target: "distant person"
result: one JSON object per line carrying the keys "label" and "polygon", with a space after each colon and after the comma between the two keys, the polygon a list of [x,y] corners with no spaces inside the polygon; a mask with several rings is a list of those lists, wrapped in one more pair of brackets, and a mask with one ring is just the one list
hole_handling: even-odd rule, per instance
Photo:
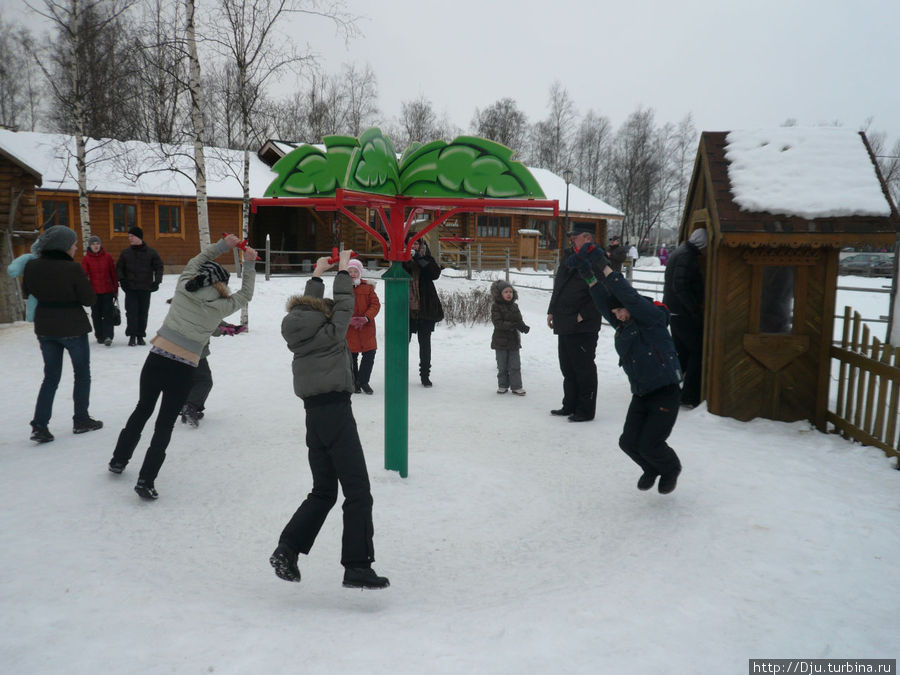
{"label": "distant person", "polygon": [[491,319],[494,328],[491,341],[491,347],[495,352],[498,383],[497,394],[504,394],[510,389],[514,395],[524,396],[526,392],[522,383],[520,350],[521,346],[520,332],[527,334],[531,329],[524,322],[517,303],[518,295],[513,286],[504,280],[495,280],[491,286],[492,305],[491,310]]}
{"label": "distant person", "polygon": [[[208,360],[210,353],[208,342],[202,357],[193,373],[190,390],[185,403],[180,413],[182,422],[194,428],[198,428],[200,420],[205,417],[205,404],[213,386],[213,379]],[[237,325],[222,321],[213,332],[211,337],[218,337],[223,335],[234,336],[246,331],[248,327],[241,325]]]}
{"label": "distant person", "polygon": [[609,240],[609,246],[607,250],[607,255],[611,266],[614,271],[621,272],[623,263],[624,263],[627,257],[627,251],[621,244],[619,235],[612,235]]}
{"label": "distant person", "polygon": [[641,490],[650,490],[659,476],[658,492],[662,494],[672,493],[683,467],[677,455],[667,442],[676,420],[679,408],[681,370],[672,339],[667,329],[668,311],[665,305],[639,295],[620,273],[613,271],[602,249],[586,244],[566,261],[589,285],[592,297],[600,310],[615,330],[615,347],[619,357],[619,362],[629,379],[632,395],[619,443],[620,447],[643,470],[636,487]]}
{"label": "distant person", "polygon": [[114,337],[114,302],[118,294],[118,284],[116,274],[116,267],[112,257],[102,246],[101,238],[93,234],[88,240],[88,249],[83,256],[81,264],[96,294],[97,298],[91,309],[91,315],[96,341],[110,347]]}
{"label": "distant person", "polygon": [[346,337],[349,349],[352,356],[352,369],[355,386],[355,393],[363,392],[369,395],[374,393],[370,385],[370,380],[377,348],[375,317],[380,311],[380,302],[373,285],[362,278],[363,266],[359,260],[352,259],[348,262],[347,270],[354,287],[354,309]]}
{"label": "distant person", "polygon": [[664,244],[659,250],[657,256],[662,266],[666,266],[667,261],[669,256],[668,250]]}
{"label": "distant person", "polygon": [[632,262],[632,266],[635,266],[639,257],[639,253],[637,247],[633,244],[629,244],[628,254],[628,258],[630,258]]}
{"label": "distant person", "polygon": [[[412,246],[410,261],[402,263],[404,269],[411,275],[410,290],[409,339],[416,334],[419,346],[419,372],[422,385],[427,388],[433,387],[430,379],[431,365],[431,336],[437,323],[444,319],[443,308],[434,284],[441,274],[441,268],[432,256],[425,241],[420,238]],[[408,241],[416,233],[410,233],[406,236]]]}
{"label": "distant person", "polygon": [[40,346],[44,364],[44,374],[31,423],[32,431],[31,439],[41,444],[55,440],[48,428],[56,392],[61,377],[64,351],[69,353],[74,374],[73,403],[73,433],[79,434],[102,428],[103,422],[90,418],[89,407],[91,383],[90,350],[87,334],[91,332],[91,325],[83,307],[89,307],[95,302],[96,295],[82,268],[74,259],[77,248],[77,235],[69,227],[60,225],[47,228],[37,242],[39,257],[28,262],[23,274],[23,289],[26,296],[35,296],[38,302],[34,317],[34,330]]}
{"label": "distant person", "polygon": [[300,582],[301,576],[297,562],[300,553],[308,555],[327,517],[337,500],[339,484],[344,496],[341,563],[344,568],[343,586],[355,588],[378,589],[389,587],[389,579],[376,574],[372,567],[374,560],[372,498],[366,463],[351,405],[351,396],[354,386],[346,337],[354,307],[353,283],[347,271],[351,250],[340,252],[338,271],[333,283],[333,299],[325,298],[322,274],[333,266],[327,257],[319,258],[312,276],[306,283],[304,295],[291,298],[281,327],[282,335],[293,355],[293,383],[295,394],[303,400],[309,463],[312,475],[312,489],[281,532],[278,544],[269,560],[277,576],[285,581]]}
{"label": "distant person", "polygon": [[[551,297],[547,312],[547,324],[558,337],[558,358],[563,380],[563,398],[561,407],[550,411],[552,415],[567,417],[570,422],[583,422],[592,420],[595,415],[597,388],[596,349],[602,318],[591,297],[588,286],[575,270],[561,263],[555,273]],[[585,244],[593,242],[593,227],[575,223],[567,234],[570,246],[563,252],[563,261]]]}
{"label": "distant person", "polygon": [[[15,258],[7,267],[7,273],[12,279],[17,279],[23,276],[26,265],[31,261],[39,257],[40,249],[39,239],[32,243],[29,253],[25,253]],[[25,320],[33,323],[35,311],[38,303],[36,296],[27,296],[25,304]]]}
{"label": "distant person", "polygon": [[669,257],[665,272],[663,301],[671,312],[671,331],[684,376],[684,381],[681,397],[681,404],[691,408],[699,405],[701,394],[702,343],[704,324],[704,299],[705,289],[700,260],[701,252],[707,245],[707,230],[699,227],[690,234],[689,239],[675,249]]}
{"label": "distant person", "polygon": [[125,294],[126,333],[129,337],[129,346],[146,345],[145,341],[151,294],[157,290],[162,282],[164,267],[161,259],[157,252],[143,242],[143,230],[139,227],[132,227],[128,234],[130,246],[121,252],[116,267],[116,275]]}
{"label": "distant person", "polygon": [[157,334],[151,341],[152,346],[140,374],[139,401],[119,435],[108,470],[119,475],[126,468],[140,440],[144,427],[156,408],[158,399],[162,397],[153,433],[134,490],[142,499],[152,500],[158,499],[155,481],[165,459],[173,428],[192,386],[194,372],[203,356],[210,336],[224,318],[246,306],[252,298],[254,289],[256,251],[249,247],[245,248],[242,269],[242,286],[238,292],[232,293],[227,285],[229,273],[214,260],[236,246],[241,240],[233,235],[205,247],[202,252],[190,260],[177,280],[170,308]]}

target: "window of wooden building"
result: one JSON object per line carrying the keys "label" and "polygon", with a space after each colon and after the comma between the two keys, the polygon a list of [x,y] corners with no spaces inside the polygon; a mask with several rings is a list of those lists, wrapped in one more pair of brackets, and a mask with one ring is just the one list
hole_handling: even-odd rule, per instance
{"label": "window of wooden building", "polygon": [[477,237],[482,238],[510,238],[511,234],[511,216],[478,215],[477,220]]}
{"label": "window of wooden building", "polygon": [[157,236],[172,236],[183,237],[182,209],[180,205],[170,204],[157,204]]}
{"label": "window of wooden building", "polygon": [[759,322],[759,333],[792,334],[794,325],[795,289],[796,268],[792,266],[762,266],[762,275]]}
{"label": "window of wooden building", "polygon": [[112,234],[127,234],[130,229],[138,225],[137,212],[136,204],[113,202],[111,204],[111,210]]}
{"label": "window of wooden building", "polygon": [[46,200],[42,200],[42,228],[46,228],[57,225],[61,225],[70,226],[69,201]]}

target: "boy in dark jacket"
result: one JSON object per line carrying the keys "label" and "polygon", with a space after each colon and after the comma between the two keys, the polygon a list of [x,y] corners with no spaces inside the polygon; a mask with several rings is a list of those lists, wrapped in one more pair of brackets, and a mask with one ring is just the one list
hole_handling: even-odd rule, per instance
{"label": "boy in dark jacket", "polygon": [[129,337],[129,346],[145,345],[145,341],[151,294],[158,289],[163,279],[164,266],[159,254],[144,243],[142,228],[134,226],[129,231],[129,240],[130,246],[121,252],[116,265],[116,274],[120,284],[125,293],[126,333]]}
{"label": "boy in dark jacket", "polygon": [[308,554],[329,512],[336,502],[339,482],[344,495],[342,550],[341,563],[345,569],[343,586],[358,588],[384,588],[390,585],[388,579],[377,575],[371,567],[374,558],[372,508],[373,503],[366,464],[351,407],[351,394],[355,391],[346,336],[354,306],[353,283],[346,270],[352,251],[341,251],[333,289],[333,300],[324,298],[322,274],[332,266],[326,257],[319,258],[311,279],[307,282],[304,295],[292,297],[288,303],[288,313],[282,323],[282,334],[294,356],[292,365],[295,394],[303,400],[306,414],[306,440],[313,481],[312,490],[282,531],[278,545],[269,560],[277,575],[287,581],[299,582],[301,577],[297,564],[298,553]]}
{"label": "boy in dark jacket", "polygon": [[587,243],[565,262],[568,266],[576,269],[589,285],[592,297],[598,308],[615,330],[615,347],[620,359],[619,363],[628,376],[633,395],[619,443],[623,451],[642,468],[643,472],[637,484],[639,490],[649,490],[660,476],[658,491],[664,495],[674,490],[682,467],[677,454],[666,442],[677,419],[682,375],[674,344],[668,330],[669,311],[664,305],[639,295],[621,274],[614,271],[602,249]]}
{"label": "boy in dark jacket", "polygon": [[505,394],[511,387],[513,394],[523,396],[527,393],[522,387],[520,352],[521,341],[519,333],[528,333],[530,329],[524,322],[516,302],[518,296],[512,285],[503,280],[496,280],[491,287],[492,302],[491,317],[494,329],[490,348],[495,349],[498,372],[498,394]]}

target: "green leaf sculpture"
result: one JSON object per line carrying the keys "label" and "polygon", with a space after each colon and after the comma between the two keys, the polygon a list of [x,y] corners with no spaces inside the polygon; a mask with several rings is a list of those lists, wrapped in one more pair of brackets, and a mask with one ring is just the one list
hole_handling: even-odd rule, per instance
{"label": "green leaf sculpture", "polygon": [[276,163],[272,169],[279,175],[267,189],[265,196],[305,197],[333,195],[336,187],[389,196],[475,198],[527,198],[544,199],[545,195],[536,180],[521,162],[513,160],[514,151],[498,143],[477,137],[459,136],[450,143],[439,141],[422,144],[414,143],[405,151],[399,165],[391,143],[378,128],[369,128],[358,139],[346,136],[329,136],[323,139],[327,151],[308,145],[298,147]]}

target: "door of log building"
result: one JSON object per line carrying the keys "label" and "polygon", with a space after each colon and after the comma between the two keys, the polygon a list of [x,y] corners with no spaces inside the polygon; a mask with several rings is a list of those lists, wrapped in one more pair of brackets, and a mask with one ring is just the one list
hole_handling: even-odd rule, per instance
{"label": "door of log building", "polygon": [[712,301],[708,303],[705,363],[705,388],[710,412],[745,420],[760,417],[785,421],[810,419],[823,428],[827,397],[837,264],[837,252],[829,248],[720,246],[713,251],[708,270],[711,276],[707,285]]}

